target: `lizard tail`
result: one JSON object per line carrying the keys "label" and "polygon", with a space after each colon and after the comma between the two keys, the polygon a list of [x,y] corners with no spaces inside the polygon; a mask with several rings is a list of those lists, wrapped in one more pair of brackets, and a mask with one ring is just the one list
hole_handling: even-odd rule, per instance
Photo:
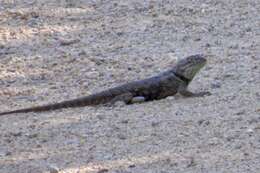
{"label": "lizard tail", "polygon": [[37,112],[41,112],[46,111],[59,109],[63,108],[74,107],[79,107],[83,106],[90,105],[89,100],[90,100],[89,97],[82,97],[84,98],[72,100],[60,102],[60,103],[49,104],[47,105],[33,107],[29,108],[21,109],[10,111],[8,111],[0,113],[0,117],[1,116],[9,114],[20,113]]}
{"label": "lizard tail", "polygon": [[1,116],[9,114],[20,113],[35,112],[40,112],[49,110],[53,110],[61,108],[66,107],[65,105],[60,103],[55,103],[57,104],[52,104],[43,106],[39,106],[28,108],[15,110],[13,111],[9,111],[0,113],[0,117]]}
{"label": "lizard tail", "polygon": [[22,109],[11,111],[4,112],[0,113],[0,116],[7,115],[8,114],[21,113],[31,112],[32,110],[28,108],[29,109]]}

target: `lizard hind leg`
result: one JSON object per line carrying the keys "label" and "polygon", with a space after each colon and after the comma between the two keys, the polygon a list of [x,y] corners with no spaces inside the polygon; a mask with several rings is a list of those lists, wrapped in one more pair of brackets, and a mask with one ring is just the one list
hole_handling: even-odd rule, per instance
{"label": "lizard hind leg", "polygon": [[137,103],[141,103],[145,102],[145,97],[141,96],[135,96],[137,97],[133,97],[130,103],[132,104]]}
{"label": "lizard hind leg", "polygon": [[132,103],[131,102],[133,98],[133,95],[130,93],[125,93],[114,97],[110,102],[110,104],[115,104],[117,102],[124,102],[126,104]]}

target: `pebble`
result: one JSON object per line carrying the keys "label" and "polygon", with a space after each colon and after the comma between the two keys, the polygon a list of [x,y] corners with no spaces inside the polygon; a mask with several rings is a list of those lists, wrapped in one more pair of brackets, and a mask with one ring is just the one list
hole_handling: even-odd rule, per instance
{"label": "pebble", "polygon": [[48,169],[49,171],[49,173],[59,173],[59,171],[60,171],[58,167],[53,165],[50,165]]}
{"label": "pebble", "polygon": [[124,124],[128,124],[129,120],[127,118],[126,120],[122,120],[121,123]]}
{"label": "pebble", "polygon": [[159,121],[155,121],[150,124],[152,125],[150,126],[155,127],[160,125],[160,122]]}
{"label": "pebble", "polygon": [[241,110],[243,111],[240,111],[234,114],[237,115],[244,115],[246,113],[245,110]]}
{"label": "pebble", "polygon": [[250,128],[249,128],[245,131],[250,134],[254,133],[254,130]]}
{"label": "pebble", "polygon": [[133,168],[137,166],[134,164],[132,164],[127,167],[132,168]]}
{"label": "pebble", "polygon": [[[260,93],[256,92],[258,93],[255,94],[258,101],[260,101]],[[259,110],[260,110],[260,109],[259,108]]]}
{"label": "pebble", "polygon": [[60,45],[62,46],[66,46],[80,42],[80,40],[78,39],[60,39]]}
{"label": "pebble", "polygon": [[218,145],[219,143],[219,139],[215,137],[211,138],[209,141],[209,145],[214,146],[214,145]]}
{"label": "pebble", "polygon": [[34,134],[30,134],[26,135],[27,137],[31,139],[39,137],[38,136],[38,134],[36,133],[32,133]]}
{"label": "pebble", "polygon": [[97,173],[104,173],[109,171],[109,170],[104,168],[104,169],[99,170]]}
{"label": "pebble", "polygon": [[212,83],[211,86],[212,89],[221,88],[221,83],[219,82],[214,82],[216,83]]}
{"label": "pebble", "polygon": [[12,154],[10,151],[1,151],[0,149],[0,158],[3,157],[8,156]]}
{"label": "pebble", "polygon": [[22,136],[22,132],[12,132],[11,131],[10,136],[18,137]]}
{"label": "pebble", "polygon": [[211,121],[202,119],[198,121],[199,126],[200,125],[204,125],[207,126],[211,123],[209,122]]}
{"label": "pebble", "polygon": [[121,133],[120,133],[116,136],[120,139],[123,140],[127,139],[126,135],[125,135]]}

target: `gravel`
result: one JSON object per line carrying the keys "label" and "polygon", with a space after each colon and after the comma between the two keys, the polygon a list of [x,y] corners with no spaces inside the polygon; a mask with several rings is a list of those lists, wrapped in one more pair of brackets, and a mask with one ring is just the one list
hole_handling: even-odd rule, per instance
{"label": "gravel", "polygon": [[71,173],[99,173],[103,172],[124,173],[132,172],[145,173],[203,173],[207,172],[214,173],[226,172],[231,173],[259,173],[260,165],[260,40],[260,3],[256,0],[220,0],[216,1],[194,0],[157,1],[135,0],[123,1],[109,0],[86,1],[66,0],[55,1],[43,0],[35,1],[31,0],[10,1],[0,1],[0,111],[10,110],[66,100],[93,93],[133,80],[145,78],[169,68],[179,59],[192,54],[201,53],[209,55],[208,64],[196,77],[189,88],[193,91],[209,90],[213,95],[200,98],[184,98],[177,96],[151,102],[130,105],[118,104],[111,106],[86,107],[60,110],[41,113],[28,113],[0,117],[0,173],[43,173],[48,172]]}

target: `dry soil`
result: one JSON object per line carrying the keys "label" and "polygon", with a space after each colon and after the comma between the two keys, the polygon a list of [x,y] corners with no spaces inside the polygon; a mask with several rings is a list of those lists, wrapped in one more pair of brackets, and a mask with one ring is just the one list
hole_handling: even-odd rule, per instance
{"label": "dry soil", "polygon": [[106,173],[259,173],[260,167],[260,6],[259,0],[120,0],[7,0],[0,0],[0,111],[11,110],[70,99],[96,92],[133,80],[145,78],[171,67],[178,59],[190,55],[200,53],[209,55],[208,64],[191,83],[190,90],[194,91],[209,90],[213,95],[200,98],[169,97],[165,99],[141,104],[88,107],[68,109],[39,113],[28,113],[0,117],[0,173]]}

